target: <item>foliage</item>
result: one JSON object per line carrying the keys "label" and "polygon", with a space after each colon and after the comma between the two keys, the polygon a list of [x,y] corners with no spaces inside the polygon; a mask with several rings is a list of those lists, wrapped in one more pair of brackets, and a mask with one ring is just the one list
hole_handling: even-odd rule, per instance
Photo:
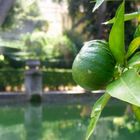
{"label": "foliage", "polygon": [[[37,51],[32,53],[26,51],[25,42],[22,40],[18,41],[14,39],[20,39],[21,35],[22,34],[17,35],[14,34],[18,32],[23,33],[26,27],[29,24],[33,24],[29,26],[33,26],[33,30],[46,32],[48,27],[48,25],[47,21],[43,19],[40,15],[40,11],[38,7],[38,0],[26,0],[28,1],[20,0],[15,0],[15,2],[13,6],[10,10],[7,17],[6,17],[5,21],[2,26],[1,31],[2,29],[2,38],[0,38],[0,53],[4,55],[3,60],[5,60],[0,62],[0,67],[9,67],[20,68],[24,66],[25,60],[35,54],[33,53],[37,53],[40,55],[44,55],[43,49],[39,47],[33,50],[33,51]],[[19,49],[19,51],[17,52],[11,51],[15,49]],[[3,37],[3,30],[5,35],[5,29],[6,31],[6,36],[4,35]],[[8,36],[12,37],[13,38],[8,40],[7,38],[10,38]],[[7,35],[8,32],[11,35]]]}
{"label": "foliage", "polygon": [[[99,7],[99,9],[95,11],[95,13],[92,12],[93,8],[95,5],[95,0],[80,0],[74,1],[76,0],[70,0],[69,2],[68,0],[69,8],[69,12],[73,22],[73,30],[75,30],[81,33],[81,34],[86,40],[93,39],[107,39],[109,30],[110,27],[108,27],[100,24],[106,20],[104,19],[111,19],[114,14],[116,9],[119,2],[120,1],[111,1],[105,0],[104,4],[103,5]],[[136,1],[127,1],[126,6],[127,4],[126,9],[128,13],[135,9],[136,9],[135,2]],[[131,27],[136,26],[130,22],[128,24],[127,22],[129,28],[125,29],[127,30],[128,38],[127,36],[126,40],[128,43],[130,40],[129,38],[132,36],[133,28]],[[98,0],[97,3],[100,2],[98,3],[103,2],[103,0]],[[101,13],[105,12],[104,13],[104,14]],[[129,33],[128,31],[129,29]]]}
{"label": "foliage", "polygon": [[[51,67],[58,68],[58,67],[63,68],[70,68],[72,64],[72,62],[75,56],[76,55],[81,42],[76,39],[73,39],[73,35],[69,35],[72,36],[71,39],[65,35],[57,37],[48,37],[44,32],[40,32],[36,31],[31,34],[27,34],[23,35],[21,40],[19,41],[15,41],[1,40],[0,43],[0,53],[4,55],[4,60],[5,61],[1,62],[0,67],[8,66],[15,67],[15,68],[19,66],[20,68],[21,66],[23,67],[26,60],[29,59],[37,59],[41,60],[42,64],[47,67]],[[76,46],[79,45],[78,47]]]}
{"label": "foliage", "polygon": [[91,119],[90,123],[88,127],[86,138],[86,140],[88,140],[90,136],[94,130],[96,126],[98,120],[103,109],[110,98],[110,95],[106,93],[101,97],[100,98],[94,105],[91,113]]}
{"label": "foliage", "polygon": [[[43,71],[43,87],[44,87],[48,86],[47,87],[53,90],[55,89],[55,90],[57,89],[58,91],[58,87],[61,86],[76,86],[76,83],[73,81],[72,76],[71,70],[59,69],[60,70],[56,69],[46,69],[44,70]],[[24,82],[24,72],[26,72],[22,69],[6,68],[1,68],[0,73],[0,90],[3,91],[4,91],[7,86],[9,86],[13,89],[14,87],[18,87],[20,92],[22,86]]]}
{"label": "foliage", "polygon": [[45,60],[60,59],[64,59],[66,61],[71,61],[75,56],[77,52],[77,50],[74,43],[66,36],[61,36],[52,38],[48,37],[45,33],[39,32],[33,32],[35,33],[25,35],[23,38],[25,52],[26,52],[30,53],[29,58],[35,59],[39,59],[44,61]]}
{"label": "foliage", "polygon": [[46,85],[50,87],[52,89],[56,89],[60,86],[75,86],[76,84],[73,80],[71,71],[69,70],[57,70],[53,69],[55,70],[44,70],[43,73],[43,86],[47,86]]}
{"label": "foliage", "polygon": [[25,52],[24,51],[21,46],[22,46],[22,43],[19,41],[12,41],[14,42],[6,40],[5,41],[1,40],[0,41],[0,50],[1,58],[2,58],[0,62],[0,68],[7,67],[12,67],[16,68],[23,67],[25,62],[25,57],[29,54]]}
{"label": "foliage", "polygon": [[6,86],[11,86],[12,87],[16,86],[21,87],[24,81],[23,75],[24,73],[25,72],[21,71],[11,68],[7,69],[1,69],[0,72],[0,78],[1,76],[0,81],[0,89],[1,91],[5,90]]}
{"label": "foliage", "polygon": [[[23,46],[22,51],[28,53],[32,53],[29,55],[30,54],[24,55],[22,53],[22,59],[33,58],[37,57],[39,59],[43,60],[47,59],[47,62],[44,62],[45,64],[54,66],[54,64],[58,65],[60,63],[66,63],[66,67],[71,67],[71,64],[76,54],[80,49],[83,43],[82,43],[85,38],[83,37],[90,38],[97,38],[99,29],[97,27],[101,28],[106,26],[99,26],[100,24],[101,23],[97,23],[98,12],[95,16],[95,14],[91,12],[94,6],[94,4],[90,4],[90,0],[78,0],[76,1],[72,0],[68,0],[69,8],[69,12],[72,18],[73,24],[73,30],[71,31],[66,31],[65,35],[68,37],[59,37],[51,39],[47,37],[44,35],[33,35],[36,34],[30,35],[25,35],[26,39],[21,41],[21,45],[19,46]],[[33,21],[29,23],[35,23],[35,31],[43,31],[45,34],[49,25],[46,20],[42,19],[38,7],[38,0],[16,0],[15,4],[9,13],[8,17],[7,17],[3,26],[5,26],[4,29],[18,28],[21,31],[24,24],[22,23],[26,22]],[[109,2],[109,5],[107,2],[106,12],[107,10],[105,17],[112,17],[112,13],[111,15],[109,10],[114,11],[116,6],[113,2]],[[18,57],[12,57],[6,56],[5,58],[11,63],[10,65],[14,64],[15,65],[16,65],[16,61],[19,65],[19,61],[17,61]],[[31,43],[35,44],[28,38],[38,38],[36,39],[39,40],[45,40],[47,41],[45,42],[41,41],[36,41],[35,46],[29,47],[28,45],[33,44]],[[65,47],[65,49],[62,48],[65,46],[64,44],[69,44],[69,46],[74,46],[69,48]],[[107,35],[101,32],[102,38],[107,36]],[[58,41],[66,42],[62,45],[62,43]],[[54,0],[57,1],[63,1],[61,0]],[[44,39],[38,39],[39,38],[46,38]],[[28,41],[26,42],[24,44],[24,41]],[[129,28],[130,30],[133,28]],[[42,46],[43,44],[43,47],[39,47]],[[65,51],[68,50],[68,52]],[[113,9],[111,8],[114,7]],[[48,45],[45,44],[50,44]]]}
{"label": "foliage", "polygon": [[[55,44],[54,42],[53,55],[57,58],[72,59],[74,58],[77,52],[77,49],[74,43],[72,42],[71,41],[68,37],[64,36],[60,37],[57,38]],[[53,39],[52,40],[53,42]]]}
{"label": "foliage", "polygon": [[18,27],[22,26],[22,24],[25,20],[30,19],[36,18],[40,16],[39,13],[38,7],[37,4],[37,0],[31,0],[33,1],[26,0],[28,1],[20,0],[16,0],[15,4],[14,4],[10,10],[10,12],[9,12],[7,17],[6,17],[5,21],[2,26],[2,29],[6,30],[12,28],[14,28],[18,26]]}
{"label": "foliage", "polygon": [[123,3],[118,9],[117,13],[116,11],[115,19],[114,23],[110,32],[109,39],[109,45],[110,49],[112,52],[116,60],[116,62],[120,63],[119,64],[123,65],[125,60],[125,55],[124,40],[124,14],[125,8]]}
{"label": "foliage", "polygon": [[[99,8],[103,3],[104,2],[107,0],[93,0],[91,1],[96,2],[94,8],[93,7],[93,12]],[[137,1],[139,0],[135,0],[133,1]]]}
{"label": "foliage", "polygon": [[[132,13],[128,14],[125,14],[124,17],[124,21],[128,21],[135,18],[139,17],[140,13],[140,11]],[[104,24],[110,24],[114,23],[116,18],[115,17],[111,19],[110,20],[103,23]]]}
{"label": "foliage", "polygon": [[[117,63],[116,64],[116,68],[114,74],[114,80],[111,81],[106,87],[106,92],[95,104],[93,108],[93,110],[91,114],[91,119],[87,133],[86,140],[88,140],[95,128],[95,126],[98,120],[102,110],[105,106],[111,96],[126,102],[134,106],[136,107],[134,108],[133,106],[133,110],[136,115],[137,119],[139,114],[140,100],[139,92],[140,78],[140,65],[139,61],[140,56],[138,52],[137,54],[136,51],[139,47],[140,46],[139,29],[135,30],[137,35],[131,42],[127,51],[126,53],[125,50],[125,28],[124,23],[126,19],[126,18],[130,20],[137,17],[133,13],[128,15],[125,15],[125,1],[123,1],[121,5],[119,7],[114,18],[113,25],[110,32],[109,37],[109,46],[112,53]],[[100,0],[97,0],[97,2],[94,10],[100,6],[100,4],[104,1]],[[91,57],[91,60],[95,59]],[[129,18],[130,16],[131,14],[131,18]]]}
{"label": "foliage", "polygon": [[77,50],[79,51],[81,48],[83,44],[83,40],[84,40],[80,33],[77,32],[73,30],[68,30],[70,31],[65,31],[65,33],[64,33],[70,40],[72,42],[75,44]]}

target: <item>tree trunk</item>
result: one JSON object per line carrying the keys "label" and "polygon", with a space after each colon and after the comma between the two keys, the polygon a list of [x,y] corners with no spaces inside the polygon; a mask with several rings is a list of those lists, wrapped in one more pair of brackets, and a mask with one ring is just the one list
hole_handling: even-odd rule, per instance
{"label": "tree trunk", "polygon": [[104,35],[103,30],[104,30],[103,27],[102,23],[104,22],[105,18],[106,9],[107,5],[105,1],[100,7],[97,12],[97,19],[96,26],[99,27],[98,30],[96,38],[100,39],[104,38],[104,36],[103,33]]}
{"label": "tree trunk", "polygon": [[2,25],[5,20],[6,16],[7,16],[9,11],[13,5],[15,1],[16,0],[0,0],[0,27]]}

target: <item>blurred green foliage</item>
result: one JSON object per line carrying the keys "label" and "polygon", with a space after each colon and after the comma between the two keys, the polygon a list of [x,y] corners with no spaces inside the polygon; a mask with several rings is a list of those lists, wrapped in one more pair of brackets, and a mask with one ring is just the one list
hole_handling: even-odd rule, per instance
{"label": "blurred green foliage", "polygon": [[84,40],[80,33],[77,32],[73,30],[68,30],[63,33],[70,39],[71,43],[72,41],[75,45],[78,52],[79,51],[83,45],[83,42]]}
{"label": "blurred green foliage", "polygon": [[[0,62],[0,67],[6,67],[11,66],[9,67],[19,68],[23,67],[26,60],[29,59],[39,59],[42,63],[42,65],[44,65],[47,67],[71,67],[73,60],[75,57],[80,48],[82,43],[80,37],[76,37],[80,39],[78,41],[74,38],[76,36],[72,34],[70,39],[67,35],[66,35],[55,37],[49,37],[43,32],[36,31],[31,34],[25,34],[20,41],[15,41],[1,40],[0,43],[0,47],[1,45],[0,51],[4,56],[5,60]],[[15,54],[14,50],[19,48],[20,52],[16,52]],[[5,48],[3,48],[4,52],[1,51],[1,49],[4,45]]]}
{"label": "blurred green foliage", "polygon": [[[99,31],[99,27],[103,27],[102,30],[102,36],[104,39],[108,37],[103,35],[105,35],[107,31],[109,29],[101,25],[96,21],[100,18],[98,12],[92,13],[93,6],[95,5],[90,3],[90,0],[68,0],[69,13],[72,19],[72,23],[73,25],[71,30],[64,32],[64,35],[58,37],[54,37],[50,38],[46,34],[48,27],[48,22],[41,18],[37,3],[38,0],[16,0],[15,4],[10,11],[3,25],[1,30],[7,30],[16,29],[22,27],[25,21],[32,21],[36,23],[34,31],[28,34],[24,34],[20,40],[8,40],[0,39],[0,46],[5,46],[17,48],[20,48],[22,53],[23,54],[19,53],[13,56],[6,54],[4,56],[4,62],[1,54],[0,59],[0,66],[1,70],[0,75],[1,76],[0,81],[0,89],[8,85],[14,86],[23,84],[23,79],[24,71],[14,69],[17,68],[24,68],[25,62],[28,59],[34,58],[35,59],[40,59],[43,66],[47,68],[71,68],[72,63],[74,58],[78,52],[81,48],[84,40],[89,40],[97,37],[97,32]],[[47,72],[43,72],[44,78],[44,83],[48,84],[48,85],[53,87],[57,87],[62,84],[63,85],[76,85],[73,81],[71,76],[71,72],[49,71],[45,71]],[[114,14],[119,2],[108,1],[106,7],[106,11],[103,17],[107,19],[114,16]],[[126,42],[129,42],[133,36],[132,36],[135,25],[130,22],[126,22],[127,26],[126,32],[127,32]],[[132,9],[136,9],[136,1],[128,1],[126,8],[127,13],[131,12]],[[57,1],[64,1],[62,0],[54,0]]]}
{"label": "blurred green foliage", "polygon": [[37,0],[31,0],[33,1],[26,0],[28,1],[20,0],[15,0],[15,2],[11,9],[10,10],[1,28],[1,29],[5,30],[9,30],[13,28],[16,28],[22,26],[23,22],[26,20],[31,19],[29,20],[33,19],[32,20],[36,18],[39,18],[40,17],[39,8],[38,10]]}
{"label": "blurred green foliage", "polygon": [[24,35],[23,40],[24,44],[23,48],[25,51],[26,52],[30,53],[29,58],[34,59],[39,59],[43,61],[53,59],[63,59],[65,61],[69,61],[73,60],[77,53],[77,48],[75,43],[74,43],[65,35],[57,37],[53,37],[53,38],[48,37],[45,33],[41,32],[35,32],[31,34]]}
{"label": "blurred green foliage", "polygon": [[[72,21],[73,26],[72,24],[73,31],[74,30],[78,31],[85,40],[87,40],[99,38],[107,39],[110,28],[111,27],[109,27],[102,25],[102,22],[104,22],[106,18],[107,19],[112,19],[110,18],[114,17],[116,9],[120,3],[120,1],[105,1],[99,9],[93,13],[92,11],[95,3],[93,1],[91,4],[91,0],[76,0],[78,1],[72,0],[68,0],[68,3],[69,13],[71,17],[73,22]],[[126,44],[130,44],[129,43],[133,36],[133,31],[135,27],[136,26],[134,22],[127,22],[126,30],[127,34],[126,39]],[[130,1],[126,1],[126,13],[129,13],[133,11],[137,11],[137,8],[138,0],[134,0]],[[61,2],[65,0],[63,0],[56,0],[54,1]],[[104,12],[104,14],[101,13]]]}
{"label": "blurred green foliage", "polygon": [[7,69],[5,69],[4,68],[0,70],[0,78],[1,76],[0,81],[0,90],[3,91],[5,90],[6,86],[11,86],[12,87],[16,86],[21,87],[24,82],[24,76],[23,78],[24,72],[22,71],[11,68]]}
{"label": "blurred green foliage", "polygon": [[[59,69],[60,70],[56,69],[46,69],[44,70],[43,71],[43,87],[44,87],[48,86],[47,87],[52,90],[58,90],[58,87],[61,86],[74,86],[77,84],[73,81],[72,76],[71,70]],[[0,91],[4,91],[6,87],[7,86],[11,86],[12,90],[15,86],[19,88],[19,91],[24,83],[24,70],[22,69],[12,69],[14,68],[4,69],[4,68],[0,70]]]}
{"label": "blurred green foliage", "polygon": [[[101,27],[101,23],[105,18],[108,19],[114,15],[116,8],[120,2],[114,2],[112,1],[106,2],[106,9],[101,22],[100,20],[100,12],[91,13],[95,3],[91,4],[89,0],[79,0],[75,1],[73,0],[67,1],[68,3],[69,13],[72,19],[72,29],[64,32],[64,35],[57,37],[51,37],[51,38],[46,35],[47,30],[49,25],[46,20],[42,19],[40,12],[38,8],[38,0],[31,0],[33,1],[27,0],[28,1],[20,0],[16,0],[15,4],[9,13],[3,25],[3,29],[18,28],[23,26],[24,22],[29,21],[35,22],[35,27],[33,31],[26,34],[23,33],[23,36],[20,41],[19,46],[23,51],[29,54],[22,56],[22,60],[29,59],[27,58],[40,59],[42,63],[48,67],[71,67],[74,58],[78,52],[81,48],[84,40],[89,40],[93,38],[107,38],[107,34],[108,28],[103,25]],[[127,27],[126,32],[127,30],[126,44],[128,44],[133,37],[133,29],[135,28],[135,24],[130,23],[132,22],[127,22]],[[6,56],[4,61],[10,63],[10,66],[15,65],[21,61],[17,61],[18,57],[13,58]],[[126,12],[128,13],[132,11],[132,9],[136,9],[136,2],[128,1],[126,8]],[[17,41],[10,40],[11,47],[17,46]],[[62,2],[64,0],[53,0],[58,2]],[[103,8],[100,6],[99,11]]]}
{"label": "blurred green foliage", "polygon": [[47,86],[51,89],[58,89],[59,86],[75,86],[76,84],[73,79],[72,76],[71,70],[63,70],[65,69],[58,70],[52,69],[54,70],[47,70],[43,71],[43,86]]}

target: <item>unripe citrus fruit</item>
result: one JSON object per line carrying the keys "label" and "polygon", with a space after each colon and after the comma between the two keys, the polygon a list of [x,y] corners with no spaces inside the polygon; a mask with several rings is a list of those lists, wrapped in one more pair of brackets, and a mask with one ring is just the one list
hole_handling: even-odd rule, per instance
{"label": "unripe citrus fruit", "polygon": [[84,46],[82,48],[79,53],[76,57],[73,63],[72,69],[72,73],[73,77],[77,84],[78,84],[82,87],[88,90],[94,90],[101,89],[109,83],[113,76],[115,64],[115,61],[113,56],[110,50],[107,42],[100,40],[91,40],[93,41],[86,42]]}

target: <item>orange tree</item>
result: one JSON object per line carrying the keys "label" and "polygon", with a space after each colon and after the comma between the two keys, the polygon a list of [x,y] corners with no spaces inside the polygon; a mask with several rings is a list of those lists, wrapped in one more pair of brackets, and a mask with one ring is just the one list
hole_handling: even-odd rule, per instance
{"label": "orange tree", "polygon": [[[89,126],[87,130],[86,140],[88,140],[95,128],[97,122],[103,109],[111,97],[119,99],[132,105],[133,112],[138,120],[140,120],[140,93],[139,95],[140,87],[140,53],[138,49],[140,45],[140,26],[138,26],[134,34],[134,38],[130,43],[127,50],[125,50],[125,26],[124,22],[138,17],[140,14],[140,12],[136,12],[127,14],[125,14],[125,1],[123,0],[122,4],[119,7],[114,18],[104,23],[105,24],[113,24],[110,32],[108,42],[100,40],[93,40],[86,43],[85,44],[79,53],[76,57],[73,64],[73,77],[76,82],[83,87],[89,90],[100,89],[104,87],[105,91],[104,95],[99,98],[94,105],[91,114],[91,118]],[[94,11],[101,5],[104,0],[97,0],[95,6],[93,10]]]}

